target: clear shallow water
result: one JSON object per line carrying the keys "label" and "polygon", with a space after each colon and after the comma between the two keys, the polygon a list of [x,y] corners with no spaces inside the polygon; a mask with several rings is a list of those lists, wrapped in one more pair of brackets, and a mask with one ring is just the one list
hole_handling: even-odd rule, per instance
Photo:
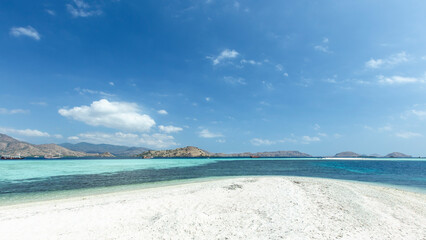
{"label": "clear shallow water", "polygon": [[89,159],[67,160],[38,160],[0,161],[0,202],[5,201],[9,202],[21,198],[27,198],[42,197],[47,194],[59,194],[71,190],[89,191],[102,188],[120,188],[137,184],[156,184],[167,181],[186,180],[214,177],[249,176],[300,176],[329,178],[369,182],[418,189],[426,192],[426,161],[421,161],[398,159],[377,159],[373,161],[365,160],[332,160],[275,158],[265,159],[224,158],[226,159]]}

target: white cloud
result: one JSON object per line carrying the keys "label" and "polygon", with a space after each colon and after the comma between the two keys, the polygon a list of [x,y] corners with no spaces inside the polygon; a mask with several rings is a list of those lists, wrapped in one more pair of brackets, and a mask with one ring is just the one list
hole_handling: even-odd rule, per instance
{"label": "white cloud", "polygon": [[407,111],[403,113],[402,113],[400,117],[403,119],[408,119],[410,117],[416,117],[421,120],[425,120],[426,118],[426,110],[425,110],[412,109]]}
{"label": "white cloud", "polygon": [[418,83],[423,83],[426,81],[423,79],[410,77],[396,76],[386,77],[381,75],[379,76],[378,77],[378,81],[380,84],[387,85],[399,84]]}
{"label": "white cloud", "polygon": [[238,11],[240,7],[240,3],[237,1],[234,2],[234,6]]}
{"label": "white cloud", "polygon": [[111,102],[105,99],[100,99],[102,100],[92,102],[91,106],[82,106],[69,109],[63,108],[58,111],[60,115],[80,121],[92,126],[103,126],[115,129],[120,129],[143,132],[148,131],[155,125],[155,121],[150,116],[145,114],[141,114],[138,105],[134,103],[122,102]]}
{"label": "white cloud", "polygon": [[211,100],[211,98],[210,97],[206,97],[205,100],[205,101],[210,102]]}
{"label": "white cloud", "polygon": [[344,136],[338,133],[336,133],[332,136],[335,136],[333,137],[337,139],[342,137]]}
{"label": "white cloud", "polygon": [[225,76],[224,78],[225,82],[226,82],[233,85],[246,85],[246,82],[244,78],[239,77]]}
{"label": "white cloud", "polygon": [[109,82],[110,87],[111,86],[114,86],[115,85],[114,82]]}
{"label": "white cloud", "polygon": [[411,113],[416,116],[421,118],[425,118],[426,116],[426,111],[418,110],[410,110],[410,114]]}
{"label": "white cloud", "polygon": [[220,63],[225,60],[230,59],[236,58],[239,54],[237,51],[233,50],[225,49],[216,57],[207,57],[212,60],[214,66]]}
{"label": "white cloud", "polygon": [[159,125],[158,127],[160,131],[167,133],[171,133],[178,132],[183,130],[184,129],[180,127],[170,126],[172,125],[167,126]]}
{"label": "white cloud", "polygon": [[250,140],[251,144],[256,146],[267,145],[272,145],[276,143],[277,142],[266,139],[254,138]]}
{"label": "white cloud", "polygon": [[56,12],[52,10],[48,9],[44,10],[50,15],[55,16],[56,14]]}
{"label": "white cloud", "polygon": [[278,70],[276,71],[283,71],[284,69],[282,65],[280,64],[278,64],[274,67]]}
{"label": "white cloud", "polygon": [[267,90],[274,90],[274,88],[272,84],[272,83],[266,81],[262,81],[262,83]]}
{"label": "white cloud", "polygon": [[55,134],[51,136],[53,136],[53,137],[58,139],[62,139],[64,137],[60,134]]}
{"label": "white cloud", "polygon": [[365,125],[364,128],[370,131],[381,132],[388,132],[393,130],[393,127],[391,125],[387,124],[388,125],[385,125],[381,127],[373,127]]}
{"label": "white cloud", "polygon": [[24,136],[33,137],[50,137],[51,135],[49,133],[40,131],[39,130],[29,129],[22,129],[24,130],[9,128],[0,128],[0,132],[8,134],[16,134]]}
{"label": "white cloud", "polygon": [[288,77],[290,75],[286,72],[284,73],[283,74],[284,77]]}
{"label": "white cloud", "polygon": [[86,94],[90,94],[99,95],[107,97],[112,97],[116,95],[108,93],[102,91],[87,89],[75,88],[74,90],[78,92],[78,93],[82,95]]}
{"label": "white cloud", "polygon": [[224,139],[219,139],[215,141],[218,143],[226,143],[226,140]]}
{"label": "white cloud", "polygon": [[328,46],[329,40],[328,38],[324,37],[321,44],[316,45],[314,46],[314,50],[321,52],[327,53],[331,53],[331,51],[330,51]]}
{"label": "white cloud", "polygon": [[377,130],[382,132],[385,131],[386,132],[394,130],[393,129],[391,125],[386,125],[382,127],[377,128],[379,129]]}
{"label": "white cloud", "polygon": [[328,46],[321,45],[317,45],[313,47],[315,48],[314,49],[317,51],[324,52],[324,53],[328,53],[330,52],[328,48]]}
{"label": "white cloud", "polygon": [[331,84],[335,84],[340,83],[334,78],[328,78],[324,80],[324,82],[331,83]]}
{"label": "white cloud", "polygon": [[163,110],[158,110],[157,113],[161,115],[167,115],[168,113],[166,110],[162,109]]}
{"label": "white cloud", "polygon": [[220,133],[215,133],[211,132],[207,129],[204,129],[199,132],[199,137],[206,138],[214,138],[225,137]]}
{"label": "white cloud", "polygon": [[420,133],[410,132],[406,131],[408,132],[401,132],[394,134],[398,137],[406,139],[417,137],[421,137],[422,135]]}
{"label": "white cloud", "polygon": [[135,146],[142,147],[165,148],[177,145],[179,145],[174,141],[174,137],[169,135],[156,133],[151,135],[147,134],[138,134],[118,132],[114,133],[108,133],[95,132],[91,133],[81,133],[76,136],[72,136],[67,139],[77,141],[82,141],[97,144],[102,143],[118,145]]}
{"label": "white cloud", "polygon": [[315,136],[313,137],[307,136],[303,136],[302,139],[303,143],[317,142],[321,140],[320,138]]}
{"label": "white cloud", "polygon": [[260,62],[258,62],[254,60],[249,60],[243,59],[239,62],[242,64],[246,64],[257,65],[262,65],[262,63]]}
{"label": "white cloud", "polygon": [[400,64],[401,63],[408,62],[409,60],[409,58],[405,51],[399,53],[391,55],[388,57],[384,59],[373,59],[373,58],[366,62],[365,64],[367,68],[375,69],[385,67],[389,67]]}
{"label": "white cloud", "polygon": [[68,12],[74,17],[87,17],[101,15],[102,13],[103,12],[99,9],[95,9],[93,8],[88,4],[82,0],[73,0],[73,3],[69,4],[66,5]]}
{"label": "white cloud", "polygon": [[11,28],[10,33],[11,35],[16,37],[25,36],[32,38],[36,40],[40,40],[40,35],[37,30],[30,26],[26,26],[28,27],[13,27]]}
{"label": "white cloud", "polygon": [[315,123],[317,124],[314,124],[314,128],[313,126],[314,130],[318,131],[320,128],[321,128],[319,124]]}
{"label": "white cloud", "polygon": [[382,59],[376,59],[378,60],[372,59],[371,59],[364,64],[369,68],[379,68],[384,63]]}
{"label": "white cloud", "polygon": [[29,112],[28,110],[20,109],[12,109],[0,108],[0,114],[24,114]]}
{"label": "white cloud", "polygon": [[45,106],[49,105],[45,102],[42,101],[38,102],[30,102],[30,104],[35,105],[41,106]]}

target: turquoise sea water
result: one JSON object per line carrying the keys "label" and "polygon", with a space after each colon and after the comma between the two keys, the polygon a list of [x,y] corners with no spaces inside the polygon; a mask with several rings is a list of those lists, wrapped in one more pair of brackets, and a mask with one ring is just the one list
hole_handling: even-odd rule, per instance
{"label": "turquoise sea water", "polygon": [[72,159],[50,160],[12,160],[0,161],[0,202],[12,202],[16,200],[33,198],[37,196],[42,199],[45,194],[51,196],[56,194],[77,191],[89,193],[101,189],[125,188],[127,186],[151,186],[185,180],[186,181],[208,178],[243,176],[297,176],[316,177],[351,180],[390,185],[406,188],[415,189],[426,192],[426,161],[415,159],[387,159],[361,160],[324,160],[312,158],[297,159],[285,158],[262,158],[258,159],[236,158],[210,159],[204,158],[192,159]]}

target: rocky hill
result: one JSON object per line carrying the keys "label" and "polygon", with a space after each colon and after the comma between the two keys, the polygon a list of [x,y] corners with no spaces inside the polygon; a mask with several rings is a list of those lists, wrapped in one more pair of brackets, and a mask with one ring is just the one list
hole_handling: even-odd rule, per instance
{"label": "rocky hill", "polygon": [[217,157],[248,157],[252,156],[267,157],[311,157],[311,155],[297,151],[275,151],[271,152],[258,152],[254,153],[248,152],[243,153],[225,154],[222,153],[212,154],[212,156]]}
{"label": "rocky hill", "polygon": [[338,153],[333,157],[361,157],[361,155],[354,152],[349,151],[345,151],[345,152]]}
{"label": "rocky hill", "polygon": [[115,145],[105,144],[94,144],[83,142],[82,142],[75,144],[68,143],[58,144],[61,146],[71,150],[76,151],[90,153],[99,153],[99,154],[107,152],[116,156],[134,156],[142,153],[149,150],[148,148],[138,147],[131,147]]}
{"label": "rocky hill", "polygon": [[61,155],[64,157],[85,157],[89,156],[92,157],[96,157],[100,154],[90,154],[83,152],[73,151],[55,144],[46,144],[36,145],[20,141],[13,138],[9,136],[4,134],[0,134],[0,155],[20,155],[26,157],[33,156],[56,155]]}
{"label": "rocky hill", "polygon": [[252,156],[267,157],[310,157],[310,155],[296,151],[286,151],[264,152],[250,153],[250,152],[230,154],[218,153],[211,153],[193,146],[188,146],[188,147],[169,150],[163,150],[157,151],[153,150],[147,151],[141,154],[137,155],[137,157],[152,158],[157,158],[190,157],[248,157]]}
{"label": "rocky hill", "polygon": [[137,156],[137,157],[148,158],[166,158],[187,157],[209,157],[211,154],[208,152],[193,146],[186,146],[188,147],[174,149],[170,150],[150,150],[138,155]]}
{"label": "rocky hill", "polygon": [[413,156],[408,155],[398,152],[395,152],[388,154],[384,157],[389,158],[410,158]]}

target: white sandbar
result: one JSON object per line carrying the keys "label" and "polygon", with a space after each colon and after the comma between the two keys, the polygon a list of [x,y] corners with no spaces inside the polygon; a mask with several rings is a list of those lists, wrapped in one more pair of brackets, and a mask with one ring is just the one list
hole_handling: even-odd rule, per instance
{"label": "white sandbar", "polygon": [[187,184],[106,194],[0,207],[0,227],[1,239],[126,239],[426,239],[426,194],[416,193],[385,187],[336,180],[292,177],[246,177]]}

